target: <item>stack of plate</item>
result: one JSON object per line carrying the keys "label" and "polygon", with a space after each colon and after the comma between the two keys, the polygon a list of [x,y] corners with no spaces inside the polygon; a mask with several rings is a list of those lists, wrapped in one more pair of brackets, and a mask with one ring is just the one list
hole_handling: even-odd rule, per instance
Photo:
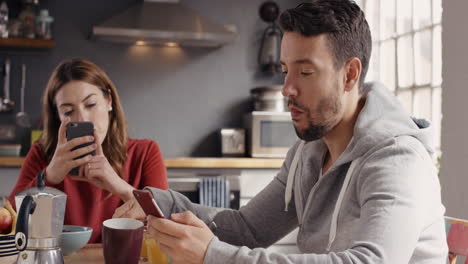
{"label": "stack of plate", "polygon": [[[0,238],[0,263],[7,263],[9,262],[5,262],[7,258],[8,259],[16,260],[16,257],[18,253],[18,251],[15,244],[15,238],[14,240],[15,235],[1,235]],[[10,262],[13,263],[15,262]]]}

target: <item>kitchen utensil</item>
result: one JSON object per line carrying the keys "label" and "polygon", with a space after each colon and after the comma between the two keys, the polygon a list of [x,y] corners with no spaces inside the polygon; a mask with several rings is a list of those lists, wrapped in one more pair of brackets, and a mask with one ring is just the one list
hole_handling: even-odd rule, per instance
{"label": "kitchen utensil", "polygon": [[37,186],[19,192],[15,197],[16,205],[20,207],[19,211],[15,238],[16,246],[20,252],[17,261],[18,264],[43,264],[47,263],[62,264],[64,263],[62,252],[59,246],[59,240],[62,233],[66,201],[67,197],[65,193],[53,188],[45,187],[45,175],[43,171],[40,171],[37,176]]}
{"label": "kitchen utensil", "polygon": [[10,76],[11,62],[9,58],[8,57],[5,61],[4,70],[3,68],[4,80],[4,89],[3,93],[4,97],[0,99],[0,112],[5,112],[13,110],[14,102],[10,100]]}
{"label": "kitchen utensil", "polygon": [[24,128],[28,128],[31,127],[31,122],[28,114],[25,112],[24,107],[25,90],[26,82],[26,65],[22,63],[21,70],[22,68],[21,87],[21,94],[20,109],[21,111],[17,113],[16,117],[16,121],[17,125]]}
{"label": "kitchen utensil", "polygon": [[254,101],[254,110],[257,111],[284,112],[287,111],[287,98],[283,96],[281,91],[283,87],[280,85],[274,85],[270,86],[258,87],[251,90],[251,95]]}

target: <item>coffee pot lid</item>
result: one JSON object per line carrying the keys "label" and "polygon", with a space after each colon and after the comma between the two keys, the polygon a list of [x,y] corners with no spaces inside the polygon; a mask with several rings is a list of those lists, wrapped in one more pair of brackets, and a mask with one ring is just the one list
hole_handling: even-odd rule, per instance
{"label": "coffee pot lid", "polygon": [[23,197],[29,195],[30,195],[34,198],[39,197],[48,197],[52,198],[59,197],[66,197],[66,194],[63,192],[54,188],[49,187],[45,186],[45,175],[43,171],[42,170],[38,172],[37,179],[37,185],[34,187],[29,188],[21,191],[17,193],[15,197]]}

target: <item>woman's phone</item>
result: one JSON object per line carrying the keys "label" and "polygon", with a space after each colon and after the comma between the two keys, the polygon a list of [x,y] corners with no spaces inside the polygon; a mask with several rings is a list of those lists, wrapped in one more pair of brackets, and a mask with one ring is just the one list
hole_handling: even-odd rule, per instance
{"label": "woman's phone", "polygon": [[[66,129],[66,137],[68,141],[69,141],[75,138],[86,136],[94,136],[94,126],[92,122],[71,122],[67,124]],[[72,149],[71,151],[73,151],[79,148],[85,147],[90,145],[94,143],[95,142],[89,142],[77,146]],[[71,169],[70,174],[74,175],[78,175],[79,171],[78,167]],[[75,158],[76,159],[78,159],[90,154],[95,156],[95,151],[91,152]]]}
{"label": "woman's phone", "polygon": [[133,190],[133,194],[145,213],[145,214],[155,216],[161,218],[165,218],[165,217],[162,211],[154,199],[149,191],[143,190]]}

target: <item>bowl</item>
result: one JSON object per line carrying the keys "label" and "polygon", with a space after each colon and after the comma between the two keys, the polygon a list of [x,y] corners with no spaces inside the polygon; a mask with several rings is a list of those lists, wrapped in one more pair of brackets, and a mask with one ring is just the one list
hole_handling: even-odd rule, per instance
{"label": "bowl", "polygon": [[70,225],[63,225],[63,231],[61,235],[60,242],[59,242],[63,255],[69,255],[73,253],[86,245],[90,238],[93,230],[91,227],[87,227]]}
{"label": "bowl", "polygon": [[15,235],[0,235],[0,264],[5,264],[16,263],[17,255],[18,255],[18,251],[15,244]]}

